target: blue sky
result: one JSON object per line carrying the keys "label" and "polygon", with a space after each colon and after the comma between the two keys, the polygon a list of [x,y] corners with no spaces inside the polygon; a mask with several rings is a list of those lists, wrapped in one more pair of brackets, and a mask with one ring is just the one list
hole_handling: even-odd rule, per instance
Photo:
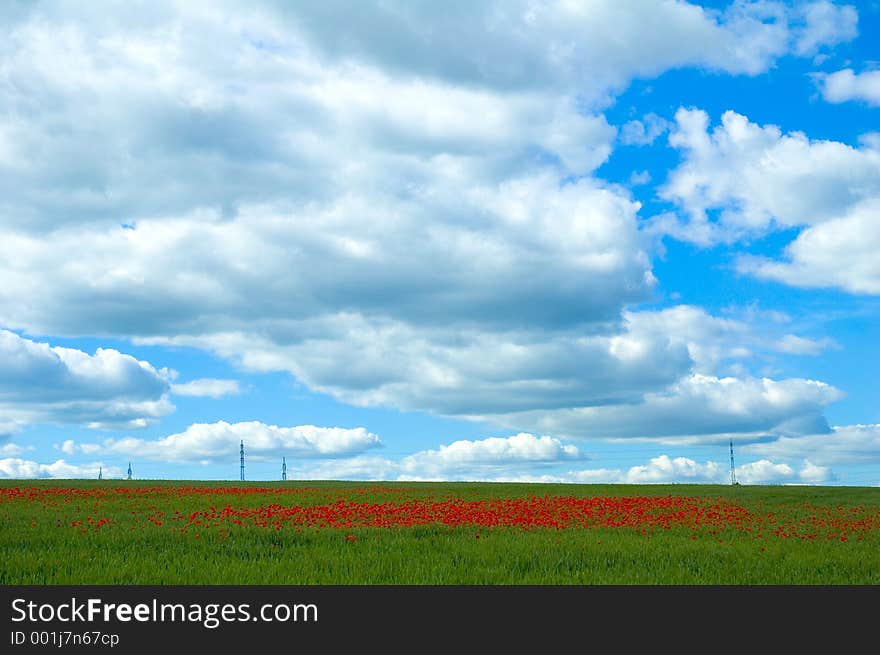
{"label": "blue sky", "polygon": [[141,6],[16,3],[0,10],[5,35],[0,49],[0,477],[122,478],[130,461],[135,478],[238,479],[238,442],[245,441],[248,480],[278,480],[283,456],[291,479],[503,480],[578,482],[728,482],[730,441],[734,442],[737,479],[746,484],[880,485],[880,406],[877,389],[880,300],[880,3],[784,2],[594,2],[373,3],[151,3]]}

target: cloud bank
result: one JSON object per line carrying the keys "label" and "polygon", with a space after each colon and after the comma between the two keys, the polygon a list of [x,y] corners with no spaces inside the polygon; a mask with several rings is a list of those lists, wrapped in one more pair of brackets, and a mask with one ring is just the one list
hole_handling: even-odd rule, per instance
{"label": "cloud bank", "polygon": [[0,478],[13,479],[28,479],[43,478],[66,479],[97,479],[100,472],[105,478],[122,478],[122,471],[115,467],[104,467],[99,463],[82,465],[70,464],[61,459],[49,464],[44,464],[33,461],[16,458],[5,458],[0,460]]}
{"label": "cloud bank", "polygon": [[873,106],[880,106],[880,71],[872,70],[856,73],[851,69],[847,68],[828,74],[817,74],[816,76],[823,98],[827,101],[833,103],[841,103],[849,101],[861,101]]}
{"label": "cloud bank", "polygon": [[170,373],[164,369],[157,370],[149,363],[112,349],[98,349],[92,355],[76,349],[54,346],[26,338],[7,330],[0,330],[0,425],[6,424],[8,433],[30,423],[45,422],[85,425],[100,428],[138,428],[174,410],[167,397]]}
{"label": "cloud bank", "polygon": [[191,425],[184,431],[156,440],[129,438],[109,438],[100,443],[85,443],[71,446],[64,452],[77,451],[88,454],[135,456],[155,461],[170,462],[205,462],[235,460],[241,442],[245,442],[247,459],[257,461],[287,457],[343,457],[382,445],[379,437],[363,428],[316,427],[311,424],[285,428],[256,421],[233,423],[219,421],[214,423],[199,423]]}
{"label": "cloud bank", "polygon": [[[288,372],[310,389],[348,403],[487,420],[510,429],[559,436],[644,436],[654,424],[658,435],[713,438],[719,434],[818,429],[823,407],[840,394],[820,381],[727,376],[716,369],[738,355],[735,323],[679,310],[688,327],[677,330],[673,314],[626,311],[654,297],[650,234],[641,229],[641,206],[626,189],[596,177],[617,142],[648,146],[671,126],[652,114],[624,125],[620,134],[601,113],[633,81],[687,66],[729,75],[760,75],[786,55],[806,57],[856,36],[854,8],[828,3],[735,2],[718,11],[683,2],[488,2],[468,7],[405,3],[233,4],[151,3],[149,12],[34,3],[10,12],[0,88],[0,326],[26,334],[129,339],[138,343],[194,346],[223,357],[248,372]],[[686,158],[664,191],[690,218],[668,231],[702,244],[776,226],[808,225],[784,262],[751,262],[750,273],[785,281],[830,275],[812,247],[837,248],[821,229],[839,219],[850,236],[861,227],[877,189],[878,153],[759,126],[730,111],[710,135],[705,113],[682,109],[668,139]],[[167,374],[112,349],[86,353],[39,344],[3,331],[0,389],[0,429],[46,421],[126,428],[145,424],[172,411],[168,395],[220,397],[240,390],[233,380],[201,379],[175,385]],[[159,441],[114,438],[94,446],[107,452],[171,453],[171,458],[209,460],[251,431],[255,457],[289,449],[307,456],[351,454],[378,444],[367,430],[218,423],[198,425]],[[869,236],[827,284],[872,294],[876,283]],[[780,335],[779,349],[811,348]],[[704,217],[719,206],[726,213],[716,225]],[[354,20],[339,22],[340,7]]]}

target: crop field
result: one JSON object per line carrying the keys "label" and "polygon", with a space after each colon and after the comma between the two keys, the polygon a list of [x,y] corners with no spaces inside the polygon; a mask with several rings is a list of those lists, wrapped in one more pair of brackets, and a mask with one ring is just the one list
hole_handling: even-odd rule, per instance
{"label": "crop field", "polygon": [[304,482],[228,483],[106,480],[102,481],[5,481],[0,484],[0,584],[295,584],[632,585],[880,585],[880,488],[677,485],[574,485],[483,483],[409,483]]}

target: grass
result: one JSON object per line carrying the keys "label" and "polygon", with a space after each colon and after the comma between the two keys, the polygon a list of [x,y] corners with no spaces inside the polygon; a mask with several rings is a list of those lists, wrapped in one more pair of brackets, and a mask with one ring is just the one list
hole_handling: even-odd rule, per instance
{"label": "grass", "polygon": [[[880,585],[880,488],[678,485],[570,485],[486,483],[353,483],[342,482],[230,483],[144,481],[2,481],[0,491],[0,584],[229,584],[504,585],[519,584],[590,585]],[[521,528],[490,525],[428,523],[406,527],[372,527],[359,524],[337,527],[246,519],[241,526],[224,519],[194,523],[191,514],[229,506],[236,509],[330,506],[340,500],[361,504],[448,501],[485,501],[546,496],[581,498],[687,498],[739,508],[750,516],[746,524],[659,525],[631,521],[618,527]]]}

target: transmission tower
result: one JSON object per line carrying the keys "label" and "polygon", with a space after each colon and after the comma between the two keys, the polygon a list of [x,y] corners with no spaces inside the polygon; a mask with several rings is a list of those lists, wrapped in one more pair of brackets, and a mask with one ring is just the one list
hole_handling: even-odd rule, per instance
{"label": "transmission tower", "polygon": [[282,457],[282,480],[285,481],[287,480],[287,470],[286,461],[284,457]]}
{"label": "transmission tower", "polygon": [[240,480],[243,481],[245,480],[245,461],[243,439],[240,444]]}
{"label": "transmission tower", "polygon": [[738,484],[736,480],[735,471],[734,455],[733,442],[731,438],[730,443],[730,477],[731,485],[735,485]]}
{"label": "transmission tower", "polygon": [[127,479],[130,480],[132,479],[132,475],[131,462],[128,463],[127,475]]}
{"label": "transmission tower", "polygon": [[98,480],[102,480],[102,467],[99,466]]}

